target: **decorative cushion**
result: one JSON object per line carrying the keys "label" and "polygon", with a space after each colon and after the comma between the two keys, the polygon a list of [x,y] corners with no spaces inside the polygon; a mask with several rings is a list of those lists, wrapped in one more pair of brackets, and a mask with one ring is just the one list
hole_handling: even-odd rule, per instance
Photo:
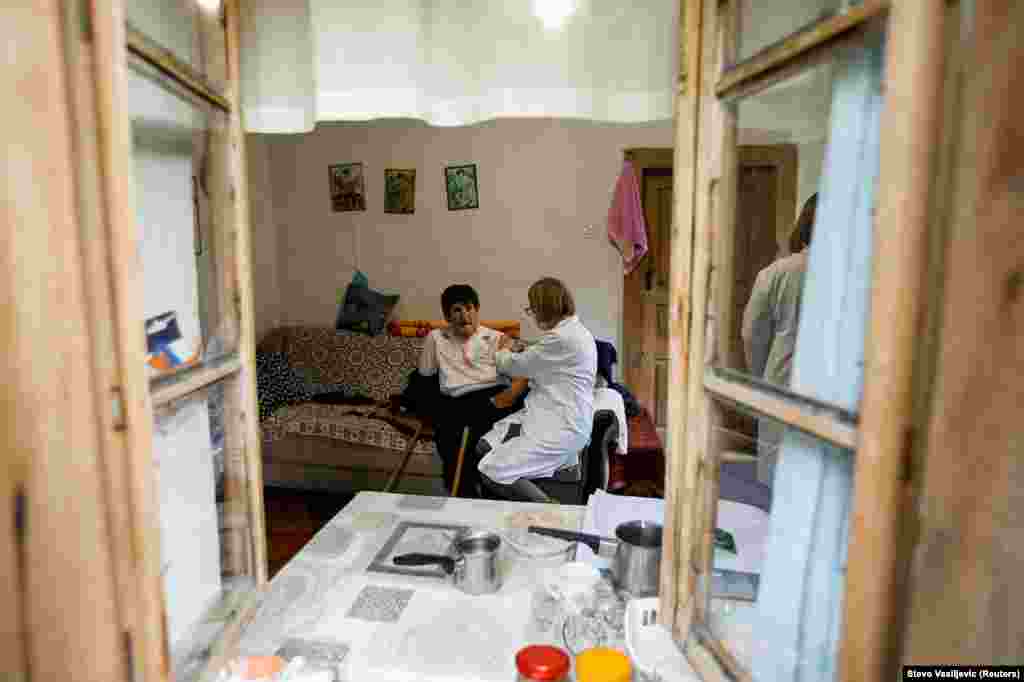
{"label": "decorative cushion", "polygon": [[361,285],[354,280],[349,286],[343,303],[339,311],[335,326],[339,330],[350,330],[375,336],[383,332],[400,297],[399,295],[386,295]]}
{"label": "decorative cushion", "polygon": [[300,402],[310,399],[311,394],[301,373],[297,372],[289,365],[287,356],[281,353],[270,353],[256,352],[256,371],[259,414],[261,420],[265,419],[281,406]]}

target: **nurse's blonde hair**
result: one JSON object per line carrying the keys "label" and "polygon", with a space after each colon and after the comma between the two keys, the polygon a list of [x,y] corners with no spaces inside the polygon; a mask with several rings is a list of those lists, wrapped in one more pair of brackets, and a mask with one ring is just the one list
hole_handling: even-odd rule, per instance
{"label": "nurse's blonde hair", "polygon": [[571,293],[561,280],[551,277],[545,277],[532,284],[528,291],[528,299],[535,318],[540,324],[553,326],[565,318],[574,315],[576,311],[574,300]]}

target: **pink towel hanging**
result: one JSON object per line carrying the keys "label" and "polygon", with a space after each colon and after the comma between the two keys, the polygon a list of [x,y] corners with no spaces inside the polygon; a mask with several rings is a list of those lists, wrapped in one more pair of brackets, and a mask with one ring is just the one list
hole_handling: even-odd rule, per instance
{"label": "pink towel hanging", "polygon": [[648,250],[647,234],[641,202],[639,185],[631,161],[625,159],[622,172],[616,184],[614,195],[608,214],[608,235],[610,240],[622,256],[625,275],[631,273]]}

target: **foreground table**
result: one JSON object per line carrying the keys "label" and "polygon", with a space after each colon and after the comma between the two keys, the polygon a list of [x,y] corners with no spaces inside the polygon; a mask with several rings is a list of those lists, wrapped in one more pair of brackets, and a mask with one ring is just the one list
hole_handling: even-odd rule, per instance
{"label": "foreground table", "polygon": [[[556,554],[558,543],[541,548],[522,545],[525,525],[552,525],[579,530],[585,507],[532,504],[362,492],[333,519],[272,579],[264,605],[244,632],[240,645],[241,654],[262,655],[274,653],[281,647],[324,646],[343,658],[342,679],[357,682],[368,680],[490,680],[505,682],[515,679],[514,653],[529,643],[554,643],[551,635],[540,632],[531,616],[532,600],[545,572],[567,560],[567,553]],[[390,556],[405,551],[442,550],[438,525],[496,531],[503,536],[499,565],[504,584],[495,595],[466,596],[440,575],[410,575],[393,572]]]}

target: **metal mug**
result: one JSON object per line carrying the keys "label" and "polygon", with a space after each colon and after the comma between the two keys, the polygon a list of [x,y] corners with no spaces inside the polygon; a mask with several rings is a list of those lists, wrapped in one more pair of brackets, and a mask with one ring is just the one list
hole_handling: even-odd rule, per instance
{"label": "metal mug", "polygon": [[392,559],[396,565],[417,566],[436,564],[440,566],[444,572],[452,577],[453,584],[465,593],[474,595],[494,593],[500,589],[502,581],[498,567],[498,556],[501,540],[497,534],[486,532],[460,533],[452,540],[451,555],[440,555],[413,553],[396,556]]}
{"label": "metal mug", "polygon": [[528,531],[563,539],[587,544],[598,556],[611,559],[613,580],[619,589],[636,598],[657,595],[659,587],[659,574],[662,550],[662,525],[649,521],[630,521],[617,525],[614,539],[601,536],[558,529],[530,526]]}
{"label": "metal mug", "polygon": [[647,521],[629,521],[616,527],[615,534],[618,541],[615,551],[613,575],[620,588],[634,597],[643,597],[657,595],[659,590],[659,577],[662,549],[662,525]]}

